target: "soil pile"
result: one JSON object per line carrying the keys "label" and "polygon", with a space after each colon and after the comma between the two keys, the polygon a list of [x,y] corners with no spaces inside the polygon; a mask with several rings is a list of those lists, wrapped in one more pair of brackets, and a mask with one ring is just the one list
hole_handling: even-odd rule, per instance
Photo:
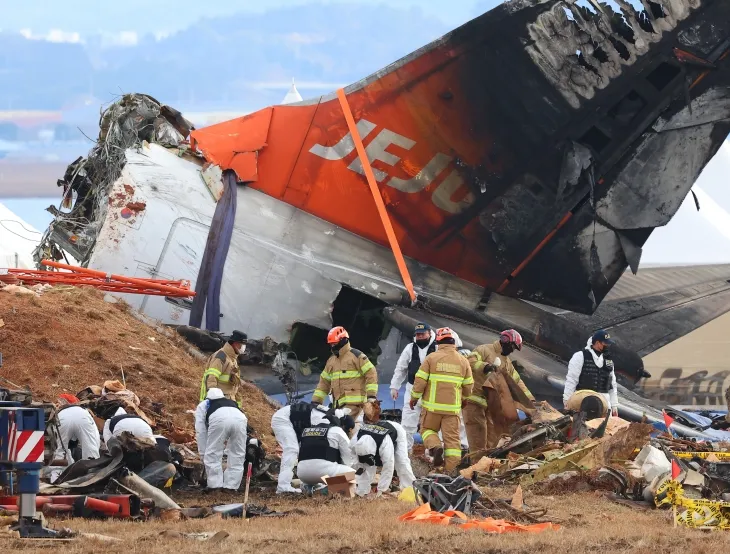
{"label": "soil pile", "polygon": [[[55,401],[60,393],[66,392],[74,394],[90,385],[101,385],[108,380],[126,381],[126,386],[140,398],[141,408],[147,412],[162,413],[177,427],[191,431],[194,426],[192,413],[185,413],[196,408],[204,363],[189,354],[190,345],[174,333],[161,333],[134,317],[124,302],[111,303],[104,300],[106,293],[87,287],[56,287],[45,291],[41,296],[0,291],[0,350],[3,360],[0,376],[21,387],[29,387],[37,400]],[[269,426],[274,409],[263,392],[251,383],[244,383],[244,408],[249,422],[270,452],[276,446]],[[0,380],[0,386],[13,388],[7,381]]]}

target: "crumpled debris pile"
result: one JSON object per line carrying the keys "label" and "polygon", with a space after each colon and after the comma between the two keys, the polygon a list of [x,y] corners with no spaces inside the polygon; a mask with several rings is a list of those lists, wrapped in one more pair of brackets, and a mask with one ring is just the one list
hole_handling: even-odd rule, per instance
{"label": "crumpled debris pile", "polygon": [[[62,210],[52,206],[47,209],[56,217],[33,254],[37,264],[43,258],[62,260],[61,248],[70,253],[82,263],[87,260],[92,248],[108,205],[110,188],[120,176],[126,161],[125,153],[128,148],[139,147],[146,143],[156,143],[169,148],[183,147],[186,152],[190,149],[182,145],[194,127],[178,111],[145,94],[125,94],[101,113],[98,139],[86,158],[80,157],[69,165],[63,177],[57,183],[63,190]],[[130,210],[143,210],[144,206],[135,205],[133,201]]]}
{"label": "crumpled debris pile", "polygon": [[476,485],[497,485],[516,481],[538,494],[561,495],[577,492],[600,491],[616,502],[642,509],[657,507],[673,507],[677,524],[698,528],[730,529],[730,450],[723,443],[684,440],[666,432],[660,433],[651,425],[627,422],[613,417],[580,423],[566,415],[566,419],[543,424],[525,426],[510,439],[461,472],[462,479],[472,479]]}

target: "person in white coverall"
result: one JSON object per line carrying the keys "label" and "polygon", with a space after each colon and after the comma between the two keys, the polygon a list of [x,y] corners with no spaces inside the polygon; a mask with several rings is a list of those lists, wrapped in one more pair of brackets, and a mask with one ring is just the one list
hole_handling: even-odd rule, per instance
{"label": "person in white coverall", "polygon": [[[414,436],[418,429],[421,413],[421,400],[416,404],[415,408],[411,409],[409,403],[415,375],[428,354],[436,351],[435,334],[427,323],[418,323],[415,327],[413,342],[404,348],[397,362],[390,385],[391,397],[394,401],[398,399],[400,388],[404,380],[407,380],[402,411],[401,423],[407,434],[407,452],[411,453],[414,442]],[[460,431],[460,440],[463,449],[468,449],[468,443],[463,418],[461,418]],[[461,348],[464,344],[454,331],[454,337],[457,348]]]}
{"label": "person in white coverall", "polygon": [[350,440],[354,433],[355,421],[349,414],[340,419],[340,426],[334,425],[328,422],[323,422],[318,425],[306,428],[302,432],[297,470],[298,478],[307,485],[315,485],[323,483],[322,479],[325,475],[332,477],[355,471],[354,467],[356,459],[352,450]]}
{"label": "person in white coverall", "polygon": [[568,409],[579,410],[582,402],[586,397],[592,395],[602,397],[605,410],[610,410],[613,416],[618,416],[618,405],[617,384],[614,366],[610,351],[610,347],[613,343],[608,332],[599,329],[593,336],[589,338],[584,349],[575,353],[569,361],[563,396],[564,407]]}
{"label": "person in white coverall", "polygon": [[103,432],[104,441],[108,442],[110,438],[119,436],[123,432],[128,432],[140,439],[147,440],[152,444],[156,444],[153,431],[148,423],[143,420],[139,415],[127,414],[123,408],[119,408],[113,417],[107,420],[104,425]]}
{"label": "person in white coverall", "polygon": [[[213,387],[207,390],[206,399],[199,403],[195,411],[195,428],[199,454],[201,455],[206,470],[208,490],[224,489],[230,491],[237,491],[243,478],[246,454],[247,438],[247,418],[239,408],[236,401],[225,397],[221,389]],[[223,455],[227,444],[227,468],[223,471]]]}
{"label": "person in white coverall", "polygon": [[427,323],[418,323],[415,327],[413,342],[406,346],[398,359],[390,386],[392,399],[397,401],[402,383],[406,380],[406,385],[402,412],[401,423],[407,435],[407,451],[411,453],[413,446],[415,433],[417,432],[421,413],[421,404],[420,399],[414,409],[410,409],[409,402],[415,376],[427,355],[436,351],[435,334]]}
{"label": "person in white coverall", "polygon": [[70,441],[78,441],[82,454],[82,459],[96,459],[100,457],[100,436],[99,431],[93,418],[86,409],[80,406],[69,405],[60,409],[57,415],[61,443],[53,456],[55,460],[65,459],[68,465],[75,463],[68,445]]}
{"label": "person in white coverall", "polygon": [[376,423],[363,423],[353,441],[353,449],[358,461],[355,467],[358,471],[363,470],[356,478],[356,493],[360,496],[364,496],[370,493],[370,488],[378,466],[382,466],[380,477],[377,487],[378,495],[388,491],[390,487],[394,471],[398,473],[400,489],[410,487],[415,479],[407,452],[407,433],[401,425],[395,422],[381,420]]}
{"label": "person in white coverall", "polygon": [[343,417],[350,409],[340,409],[332,411],[323,406],[304,402],[298,402],[277,410],[272,417],[271,426],[277,441],[282,449],[282,454],[276,494],[289,493],[301,493],[301,489],[294,488],[291,484],[294,475],[293,471],[298,459],[301,434],[305,428],[327,421],[336,424],[336,419]]}

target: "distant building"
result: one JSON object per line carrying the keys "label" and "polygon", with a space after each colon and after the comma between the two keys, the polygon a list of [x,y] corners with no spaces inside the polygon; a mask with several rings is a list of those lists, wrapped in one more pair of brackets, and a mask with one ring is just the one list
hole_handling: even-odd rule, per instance
{"label": "distant building", "polygon": [[289,90],[282,101],[282,105],[292,104],[303,101],[303,98],[298,91],[295,85],[294,80],[292,80],[292,84]]}
{"label": "distant building", "polygon": [[727,313],[686,335],[651,353],[643,358],[645,368],[652,376],[641,388],[648,397],[673,405],[690,406],[698,409],[705,408],[726,408],[725,392],[730,384],[730,336],[727,331],[730,324],[730,313]]}

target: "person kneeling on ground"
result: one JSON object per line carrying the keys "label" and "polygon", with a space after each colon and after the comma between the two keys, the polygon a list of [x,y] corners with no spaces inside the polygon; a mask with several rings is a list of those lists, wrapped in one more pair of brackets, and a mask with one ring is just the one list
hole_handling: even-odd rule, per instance
{"label": "person kneeling on ground", "polygon": [[103,430],[103,436],[105,443],[108,443],[109,439],[113,437],[117,438],[124,432],[128,432],[138,439],[156,446],[156,442],[153,431],[149,424],[137,414],[129,414],[121,407],[116,411],[114,416],[106,421]]}
{"label": "person kneeling on ground", "polygon": [[[209,388],[206,394],[206,399],[197,406],[195,413],[195,427],[198,450],[203,460],[207,477],[207,491],[214,491],[222,488],[232,492],[238,490],[243,477],[247,443],[247,418],[239,408],[236,401],[225,397],[223,391],[217,388]],[[227,442],[227,468],[223,471],[223,455]]]}
{"label": "person kneeling on ground", "polygon": [[301,489],[295,488],[291,485],[294,474],[293,470],[299,456],[301,436],[304,429],[327,421],[332,424],[339,425],[339,419],[345,415],[348,410],[332,410],[317,404],[302,402],[297,402],[277,410],[272,417],[271,424],[275,437],[282,449],[282,454],[276,494],[289,493],[301,493]]}
{"label": "person kneeling on ground", "polygon": [[355,458],[350,444],[350,440],[354,433],[355,421],[350,415],[345,415],[340,421],[339,426],[329,422],[324,422],[307,428],[302,431],[302,435],[297,472],[299,478],[305,485],[315,485],[323,483],[322,478],[326,476],[332,477],[354,471]]}
{"label": "person kneeling on ground", "polygon": [[355,466],[358,472],[356,483],[356,493],[360,496],[364,496],[370,493],[371,484],[378,466],[382,466],[380,477],[377,488],[378,497],[389,490],[395,469],[399,478],[400,489],[410,487],[415,479],[408,456],[407,433],[403,426],[395,422],[379,420],[379,405],[375,402],[372,408],[365,407],[364,423],[360,428],[353,442],[353,448],[358,460]]}

